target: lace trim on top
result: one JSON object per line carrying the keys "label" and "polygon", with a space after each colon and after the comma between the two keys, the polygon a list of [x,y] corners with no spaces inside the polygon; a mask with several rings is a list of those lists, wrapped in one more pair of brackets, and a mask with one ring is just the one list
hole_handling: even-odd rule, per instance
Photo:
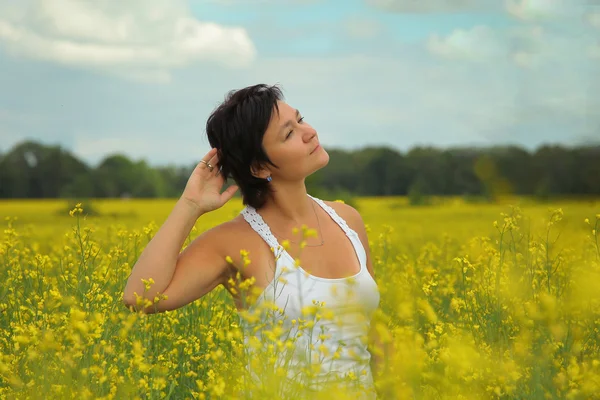
{"label": "lace trim on top", "polygon": [[256,211],[253,207],[248,205],[241,211],[245,219],[251,226],[265,241],[268,245],[276,251],[280,248],[280,246],[277,240],[270,230],[270,228],[263,219]]}
{"label": "lace trim on top", "polygon": [[[256,209],[248,205],[241,212],[246,220],[257,233],[267,242],[269,246],[276,250],[281,246],[273,234],[268,224],[263,219],[261,215],[256,212]],[[355,234],[357,233],[349,227],[344,219],[339,216],[335,211],[335,210],[318,198],[308,195],[312,199],[317,202],[344,231],[346,235]]]}

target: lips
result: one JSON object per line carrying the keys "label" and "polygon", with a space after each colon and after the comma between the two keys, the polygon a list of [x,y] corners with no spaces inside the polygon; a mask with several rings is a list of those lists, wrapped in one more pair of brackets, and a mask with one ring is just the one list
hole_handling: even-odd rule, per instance
{"label": "lips", "polygon": [[317,150],[319,149],[320,145],[320,144],[316,146],[310,154],[312,154]]}

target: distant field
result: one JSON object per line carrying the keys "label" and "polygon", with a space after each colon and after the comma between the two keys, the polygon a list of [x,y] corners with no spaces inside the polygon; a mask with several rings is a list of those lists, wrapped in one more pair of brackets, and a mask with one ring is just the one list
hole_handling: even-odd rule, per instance
{"label": "distant field", "polygon": [[[437,200],[433,206],[410,207],[406,197],[391,197],[389,198],[361,198],[357,200],[359,210],[365,221],[373,230],[374,236],[384,232],[384,225],[394,226],[401,247],[420,246],[424,240],[439,240],[444,233],[450,234],[454,238],[467,238],[476,235],[487,235],[496,231],[492,226],[493,221],[498,219],[501,212],[507,212],[509,205],[519,205],[534,224],[539,224],[549,208],[561,208],[565,211],[564,222],[572,232],[588,232],[583,220],[594,216],[600,209],[600,200],[562,201],[540,204],[527,199],[512,198],[503,200],[501,204],[467,204],[460,198],[442,198]],[[33,237],[43,239],[42,245],[51,242],[50,238],[56,238],[57,232],[68,232],[74,223],[68,212],[69,208],[66,200],[51,200],[0,200],[0,217],[17,217],[14,226],[24,230]],[[88,217],[89,224],[103,228],[118,226],[129,229],[138,228],[151,222],[160,224],[165,220],[175,203],[176,199],[125,200],[112,199],[93,201],[92,206],[100,213],[100,217]],[[237,215],[243,207],[240,199],[234,198],[222,208],[201,217],[195,226],[200,231],[223,222]]]}
{"label": "distant field", "polygon": [[[405,398],[592,398],[600,392],[600,236],[600,200],[539,202],[511,197],[500,204],[467,204],[461,198],[437,199],[432,206],[410,207],[406,198],[359,198],[356,204],[368,227],[375,270],[382,295],[381,323],[398,349],[389,380],[382,379],[379,384]],[[0,201],[0,214],[4,226],[0,233],[0,374],[0,397],[5,398],[70,398],[188,398],[223,398],[244,391],[239,378],[243,348],[234,309],[225,292],[219,289],[203,299],[174,312],[149,316],[128,312],[119,301],[127,277],[140,251],[169,213],[176,200],[93,200],[95,216],[71,215],[66,201]],[[238,214],[243,204],[236,198],[221,209],[200,217],[191,237]],[[275,384],[260,395],[276,399]]]}

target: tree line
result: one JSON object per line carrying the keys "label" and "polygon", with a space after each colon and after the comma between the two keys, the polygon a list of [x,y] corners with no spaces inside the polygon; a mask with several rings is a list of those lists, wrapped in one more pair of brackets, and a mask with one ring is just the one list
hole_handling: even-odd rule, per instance
{"label": "tree line", "polygon": [[[557,145],[544,145],[531,152],[517,146],[497,146],[485,148],[452,148],[416,147],[404,153],[385,146],[369,147],[353,151],[327,148],[330,158],[330,165],[307,178],[307,186],[310,192],[346,193],[358,196],[401,196],[456,195],[492,198],[502,194],[532,195],[540,197],[583,195],[600,195],[600,145],[569,147]],[[46,145],[32,141],[24,141],[0,156],[0,198],[110,198],[123,197],[146,198],[172,198],[180,195],[195,164],[184,166],[151,166],[144,160],[135,161],[122,154],[107,155],[96,167],[91,167],[61,146]]]}

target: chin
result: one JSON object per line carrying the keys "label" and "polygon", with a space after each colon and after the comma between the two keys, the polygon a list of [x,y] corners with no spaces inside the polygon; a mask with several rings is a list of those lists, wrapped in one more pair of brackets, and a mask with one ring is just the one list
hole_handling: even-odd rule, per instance
{"label": "chin", "polygon": [[319,166],[318,169],[324,168],[324,167],[328,165],[330,158],[329,154],[323,149],[322,148],[322,153],[318,158],[319,162]]}
{"label": "chin", "polygon": [[319,170],[327,166],[330,160],[330,157],[328,153],[323,149],[321,149],[321,154],[315,157],[315,158],[312,163],[312,167],[307,176],[309,176],[315,173]]}

